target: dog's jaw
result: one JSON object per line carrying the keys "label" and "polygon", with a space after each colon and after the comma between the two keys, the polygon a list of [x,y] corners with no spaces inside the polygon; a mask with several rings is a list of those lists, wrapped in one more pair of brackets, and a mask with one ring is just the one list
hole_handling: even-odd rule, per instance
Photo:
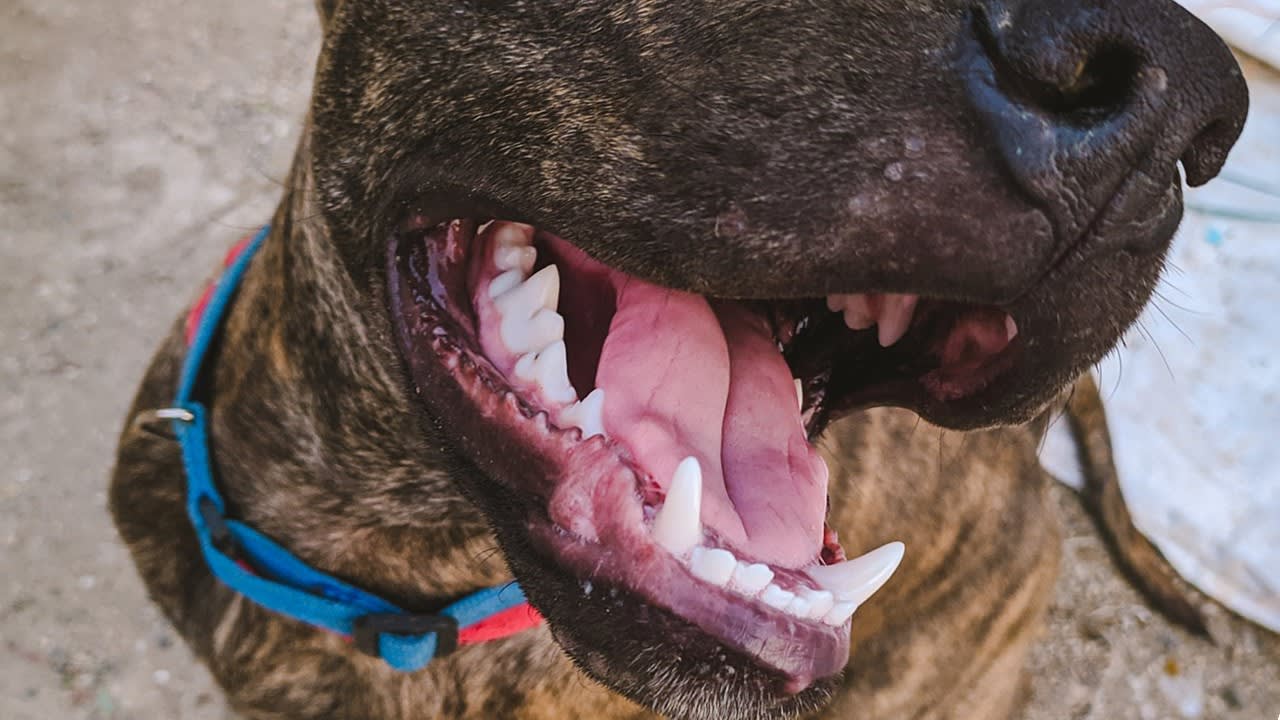
{"label": "dog's jaw", "polygon": [[[614,608],[626,603],[650,606],[657,639],[678,632],[687,639],[680,648],[660,641],[647,660],[722,664],[732,655],[735,669],[718,680],[721,688],[764,682],[780,703],[839,673],[849,654],[849,617],[888,580],[903,555],[894,543],[848,561],[834,533],[824,526],[827,469],[806,439],[840,414],[877,398],[907,404],[918,391],[946,401],[936,390],[940,376],[960,395],[982,392],[1018,355],[1007,352],[1017,334],[1014,319],[996,308],[952,312],[927,300],[915,322],[916,297],[848,295],[778,302],[717,300],[660,288],[604,267],[560,239],[516,223],[455,220],[433,224],[414,213],[390,242],[388,253],[390,311],[412,384],[454,443],[480,470],[467,485],[500,509],[494,521],[520,540],[508,543],[510,553],[533,552],[542,568],[539,578],[520,576],[568,646],[582,648],[578,615],[556,617],[562,603],[600,608],[607,624],[625,622]],[[876,367],[860,357],[900,343],[900,355],[867,381],[875,388],[859,396],[846,375],[831,379],[833,366]],[[903,362],[913,348],[935,353],[920,371]],[[596,653],[596,673],[609,678],[602,664],[625,662],[625,656]]]}

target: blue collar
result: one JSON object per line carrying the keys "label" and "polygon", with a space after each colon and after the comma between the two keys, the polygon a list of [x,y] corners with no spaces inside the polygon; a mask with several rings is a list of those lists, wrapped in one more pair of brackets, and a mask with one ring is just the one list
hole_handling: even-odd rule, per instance
{"label": "blue collar", "polygon": [[186,509],[210,571],[224,584],[267,610],[349,637],[362,652],[381,658],[396,670],[408,672],[423,668],[434,658],[448,654],[460,644],[496,639],[536,625],[540,620],[515,582],[478,591],[445,607],[436,614],[414,614],[310,566],[259,531],[225,516],[225,503],[217,489],[210,460],[206,408],[193,397],[206,355],[245,271],[269,232],[265,226],[237,253],[230,255],[224,272],[193,311],[194,326],[173,406],[138,416],[141,421],[170,420],[181,448],[186,477]]}

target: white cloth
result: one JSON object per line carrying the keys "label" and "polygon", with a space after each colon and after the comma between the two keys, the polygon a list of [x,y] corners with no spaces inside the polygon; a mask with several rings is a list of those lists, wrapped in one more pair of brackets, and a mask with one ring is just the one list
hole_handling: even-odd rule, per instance
{"label": "white cloth", "polygon": [[1280,0],[1178,0],[1182,5],[1202,18],[1231,44],[1261,60],[1280,69]]}

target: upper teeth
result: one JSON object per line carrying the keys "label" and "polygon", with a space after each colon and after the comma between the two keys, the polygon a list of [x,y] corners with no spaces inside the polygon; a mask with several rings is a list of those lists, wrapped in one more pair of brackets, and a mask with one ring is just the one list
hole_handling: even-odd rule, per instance
{"label": "upper teeth", "polygon": [[520,358],[515,365],[514,372],[517,378],[537,384],[547,399],[555,403],[566,404],[577,400],[577,394],[567,376],[567,350],[563,340],[557,340],[537,353],[527,353]]}
{"label": "upper teeth", "polygon": [[729,550],[702,545],[703,531],[700,519],[703,475],[697,458],[690,457],[680,462],[674,473],[664,502],[655,515],[651,531],[655,542],[685,562],[691,574],[709,584],[728,589],[796,617],[838,626],[847,622],[856,609],[888,580],[902,559],[904,547],[900,542],[891,543],[858,558],[831,565],[811,568],[806,572],[817,587],[798,586],[793,591],[775,583],[775,573],[766,565],[738,560]]}
{"label": "upper teeth", "polygon": [[577,392],[568,378],[567,351],[564,341],[564,320],[557,310],[561,282],[557,265],[551,264],[529,276],[537,260],[537,250],[533,245],[533,229],[526,225],[504,222],[493,226],[493,269],[499,273],[489,281],[488,293],[499,316],[499,335],[506,350],[517,356],[512,373],[516,379],[538,390],[546,403],[560,408],[556,422],[560,427],[580,427],[584,439],[604,434],[603,419],[604,390],[598,387],[579,401]]}
{"label": "upper teeth", "polygon": [[581,428],[583,440],[596,435],[604,435],[603,418],[603,406],[605,399],[605,392],[603,388],[596,388],[584,398],[561,412],[559,421],[562,426],[575,426]]}
{"label": "upper teeth", "polygon": [[888,347],[899,341],[910,327],[919,296],[904,294],[834,294],[827,297],[827,307],[834,312],[842,312],[846,325],[852,330],[864,330],[878,326],[878,340],[881,346]]}

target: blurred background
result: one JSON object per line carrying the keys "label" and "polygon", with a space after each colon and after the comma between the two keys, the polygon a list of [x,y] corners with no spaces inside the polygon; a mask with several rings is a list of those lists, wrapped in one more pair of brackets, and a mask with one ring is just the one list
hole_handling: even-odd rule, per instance
{"label": "blurred background", "polygon": [[[117,429],[155,344],[232,241],[267,218],[276,203],[306,105],[319,36],[308,0],[132,1],[4,0],[0,4],[0,570],[0,719],[229,718],[218,692],[146,598],[106,513],[105,492]],[[1275,0],[1185,1],[1238,46],[1253,95],[1252,120],[1222,179],[1189,195],[1189,212],[1159,299],[1119,353],[1100,368],[1126,493],[1138,522],[1187,576],[1237,612],[1280,630],[1280,276],[1280,7]],[[1063,571],[1046,635],[1035,654],[1028,720],[1270,719],[1280,714],[1280,639],[1220,609],[1210,617],[1216,644],[1191,638],[1153,614],[1116,573],[1068,488],[1056,492],[1066,529]],[[1045,464],[1067,483],[1075,477],[1069,438],[1057,431],[1046,443]]]}

